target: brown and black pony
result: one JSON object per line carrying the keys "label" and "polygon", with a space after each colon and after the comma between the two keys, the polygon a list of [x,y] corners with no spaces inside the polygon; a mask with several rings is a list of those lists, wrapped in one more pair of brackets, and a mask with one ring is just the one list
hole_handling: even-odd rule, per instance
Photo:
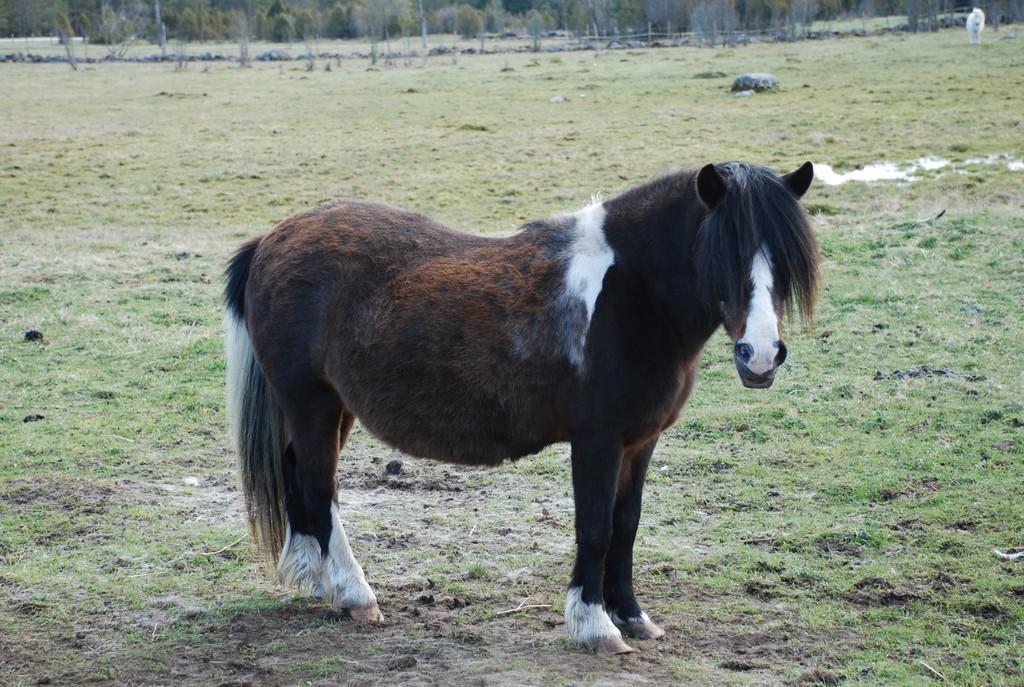
{"label": "brown and black pony", "polygon": [[489,238],[458,233],[422,215],[379,204],[337,201],[295,216],[241,247],[226,270],[229,412],[253,534],[285,584],[305,587],[360,619],[381,620],[377,600],[351,550],[337,512],[336,471],[339,453],[356,418],[379,439],[410,455],[469,465],[491,465],[537,452],[555,442],[570,441],[578,550],[564,610],[572,639],[598,651],[630,651],[621,634],[653,639],[664,633],[637,604],[632,584],[632,556],[646,471],[659,435],[674,422],[692,388],[702,347],[721,324],[735,342],[733,358],[746,387],[768,387],[787,353],[779,333],[780,319],[794,306],[809,315],[817,282],[817,245],[799,200],[813,180],[810,162],[784,177],[761,166],[732,162],[674,173],[573,213],[529,223],[511,237]]}

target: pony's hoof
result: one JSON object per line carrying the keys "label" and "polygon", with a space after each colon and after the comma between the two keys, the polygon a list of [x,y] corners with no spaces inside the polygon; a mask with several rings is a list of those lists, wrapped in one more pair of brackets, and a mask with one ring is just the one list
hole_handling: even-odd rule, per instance
{"label": "pony's hoof", "polygon": [[597,654],[613,655],[616,654],[625,654],[634,652],[635,650],[627,644],[619,637],[602,637],[586,642],[587,648]]}
{"label": "pony's hoof", "polygon": [[644,618],[632,619],[626,622],[618,623],[620,630],[627,635],[636,639],[649,640],[657,639],[664,636],[665,632],[662,628],[649,619],[645,617]]}
{"label": "pony's hoof", "polygon": [[361,622],[368,622],[375,623],[384,621],[384,617],[377,605],[361,608],[350,608],[344,609],[353,620]]}

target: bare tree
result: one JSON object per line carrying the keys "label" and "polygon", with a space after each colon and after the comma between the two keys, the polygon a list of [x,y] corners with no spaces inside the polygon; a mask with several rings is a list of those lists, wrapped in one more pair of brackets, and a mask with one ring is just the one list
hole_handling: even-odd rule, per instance
{"label": "bare tree", "polygon": [[386,41],[390,41],[389,27],[400,16],[405,8],[402,0],[368,0],[358,8],[355,19],[358,26],[364,35],[370,38],[371,44],[371,64],[376,64],[378,57],[379,42],[382,38]]}
{"label": "bare tree", "polygon": [[418,0],[419,19],[419,23],[421,35],[422,47],[425,57],[427,52],[427,23],[424,10],[423,0]]}
{"label": "bare tree", "polygon": [[239,45],[239,67],[244,68],[251,66],[251,58],[249,52],[249,46],[251,35],[251,28],[249,18],[246,12],[239,10],[232,11],[232,21],[234,33]]}
{"label": "bare tree", "polygon": [[648,42],[652,41],[650,36],[651,32],[650,23],[657,25],[666,27],[666,32],[670,33],[669,4],[669,0],[644,0],[643,5],[644,11],[649,21],[648,36],[649,34]]}
{"label": "bare tree", "polygon": [[78,69],[73,49],[72,43],[74,36],[74,31],[68,18],[63,12],[57,11],[54,18],[54,25],[57,32],[60,42],[65,48],[69,64],[74,72]]}
{"label": "bare tree", "polygon": [[809,32],[811,26],[816,18],[818,9],[818,4],[817,0],[793,0],[791,5],[788,20],[790,35],[795,38],[798,34],[798,30],[801,26],[805,35]]}
{"label": "bare tree", "polygon": [[185,41],[180,34],[176,37],[175,46],[175,70],[183,70],[187,67],[187,63],[185,47]]}
{"label": "bare tree", "polygon": [[939,22],[938,17],[940,0],[905,0],[904,5],[908,25],[911,32],[916,32],[920,30],[936,31],[939,27]]}
{"label": "bare tree", "polygon": [[484,29],[489,32],[493,33],[500,34],[504,31],[508,16],[502,4],[501,0],[489,0],[484,11]]}
{"label": "bare tree", "polygon": [[710,2],[703,1],[697,3],[692,7],[691,14],[690,23],[693,29],[702,40],[713,45],[717,36],[717,26]]}
{"label": "bare tree", "polygon": [[101,21],[100,28],[106,42],[108,54],[123,57],[126,53],[131,42],[135,36],[138,17],[138,6],[133,3],[125,2],[116,10],[108,3],[104,3],[101,8]]}
{"label": "bare tree", "polygon": [[308,27],[304,32],[303,37],[305,49],[305,68],[307,72],[311,72],[315,70],[315,62],[314,41],[315,35]]}
{"label": "bare tree", "polygon": [[17,21],[18,35],[25,36],[30,36],[40,20],[40,3],[35,0],[12,0],[10,10],[13,20]]}
{"label": "bare tree", "polygon": [[595,37],[600,37],[605,26],[608,14],[609,6],[609,0],[585,0],[584,3],[592,25]]}
{"label": "bare tree", "polygon": [[155,29],[156,28],[158,42],[161,50],[161,56],[166,58],[167,48],[166,27],[162,20],[160,5],[160,0],[154,0]]}
{"label": "bare tree", "polygon": [[[714,44],[719,35],[723,45],[734,40],[737,21],[735,6],[733,0],[705,0],[696,4],[691,11],[691,24],[693,28],[702,38],[707,43]],[[798,1],[816,2],[816,0],[795,0]]]}
{"label": "bare tree", "polygon": [[527,30],[529,34],[533,39],[533,51],[540,51],[540,39],[545,29],[543,16],[535,9],[531,9],[527,16]]}

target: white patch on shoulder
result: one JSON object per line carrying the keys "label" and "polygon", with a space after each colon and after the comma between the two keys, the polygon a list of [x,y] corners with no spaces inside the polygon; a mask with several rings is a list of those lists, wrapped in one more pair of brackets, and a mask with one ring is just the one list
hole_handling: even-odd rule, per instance
{"label": "white patch on shoulder", "polygon": [[[568,261],[565,274],[565,294],[570,298],[578,299],[584,303],[587,315],[587,329],[593,314],[606,272],[616,259],[605,237],[604,225],[607,214],[602,202],[598,201],[572,215],[575,219],[572,229],[574,237],[568,249]],[[570,357],[578,367],[582,367],[587,330],[579,333],[573,332],[569,334]]]}
{"label": "white patch on shoulder", "polygon": [[595,203],[575,213],[576,222],[574,227],[575,237],[569,249],[569,260],[565,277],[565,284],[567,293],[581,299],[587,307],[588,323],[592,316],[605,274],[614,261],[614,254],[605,237],[603,228],[606,215],[603,203]]}
{"label": "white patch on shoulder", "polygon": [[565,607],[565,620],[568,632],[572,639],[583,644],[587,644],[602,638],[621,638],[621,632],[612,621],[602,604],[586,604],[581,599],[582,587],[572,587],[568,590]]}
{"label": "white patch on shoulder", "polygon": [[334,608],[377,608],[377,601],[372,590],[366,581],[363,570],[353,554],[338,513],[337,505],[332,503],[332,527],[328,555],[324,561],[320,586],[324,598],[331,603]]}
{"label": "white patch on shoulder", "polygon": [[773,369],[777,350],[776,343],[779,339],[778,318],[772,297],[773,279],[770,253],[765,245],[753,257],[750,276],[752,285],[752,293],[749,303],[744,334],[738,343],[747,343],[753,348],[753,354],[746,365],[756,374],[763,374]]}

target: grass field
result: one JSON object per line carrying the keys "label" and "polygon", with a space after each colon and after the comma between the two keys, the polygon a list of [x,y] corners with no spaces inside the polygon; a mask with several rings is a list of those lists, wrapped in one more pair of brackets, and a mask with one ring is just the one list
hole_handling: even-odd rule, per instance
{"label": "grass field", "polygon": [[[770,392],[741,388],[722,334],[709,342],[693,399],[655,454],[637,549],[638,597],[669,635],[626,657],[593,657],[569,645],[560,617],[573,552],[572,509],[566,446],[492,471],[405,460],[405,476],[384,476],[394,453],[358,428],[341,459],[342,517],[388,621],[375,628],[350,623],[311,599],[280,590],[266,579],[246,534],[225,427],[219,274],[228,255],[244,239],[319,201],[339,197],[378,199],[414,208],[471,231],[510,232],[522,221],[583,204],[594,190],[612,194],[676,167],[740,158],[789,170],[807,158],[846,170],[877,160],[906,161],[933,154],[959,161],[995,153],[1024,157],[1024,51],[1019,40],[968,46],[960,30],[936,34],[719,49],[497,56],[373,71],[362,61],[306,74],[299,65],[174,70],[170,65],[0,66],[0,437],[0,682],[7,684],[368,684],[1019,685],[1024,667],[1024,563],[999,560],[991,551],[1024,544],[1024,322],[1024,218],[1020,207],[1024,173],[997,161],[901,183],[814,185],[806,198],[822,245],[824,288],[815,328],[788,332],[789,360]],[[780,91],[743,99],[727,93],[731,76],[754,68],[778,74]],[[23,341],[30,328],[43,332],[43,341]],[[522,604],[551,606],[501,614]]]}

